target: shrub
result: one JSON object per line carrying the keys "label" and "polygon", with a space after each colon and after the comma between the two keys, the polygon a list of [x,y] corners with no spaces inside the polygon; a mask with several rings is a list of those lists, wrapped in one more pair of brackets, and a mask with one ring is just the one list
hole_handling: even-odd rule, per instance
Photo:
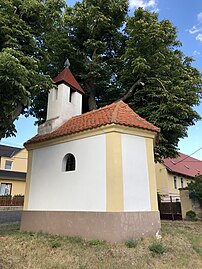
{"label": "shrub", "polygon": [[138,243],[139,242],[135,239],[130,239],[126,241],[125,244],[128,248],[136,248]]}
{"label": "shrub", "polygon": [[195,211],[191,210],[189,211],[187,211],[186,214],[186,219],[192,221],[196,221],[196,215]]}
{"label": "shrub", "polygon": [[166,250],[165,245],[164,247],[161,241],[155,241],[149,246],[149,250],[154,253],[157,254],[162,254],[166,252]]}
{"label": "shrub", "polygon": [[202,210],[202,175],[200,175],[195,177],[194,181],[190,182],[188,185],[189,195],[190,199],[191,199],[198,202]]}

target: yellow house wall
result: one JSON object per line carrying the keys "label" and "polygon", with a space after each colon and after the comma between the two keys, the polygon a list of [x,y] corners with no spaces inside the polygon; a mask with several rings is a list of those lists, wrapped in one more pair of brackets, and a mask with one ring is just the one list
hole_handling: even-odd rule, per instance
{"label": "yellow house wall", "polygon": [[192,206],[192,202],[190,198],[189,200],[189,191],[187,190],[181,190],[180,193],[181,204],[182,214],[182,218],[185,219],[186,217],[186,212],[191,211],[189,210],[193,210]]}
{"label": "yellow house wall", "polygon": [[168,175],[167,169],[165,169],[165,166],[163,164],[159,163],[158,162],[155,166],[156,170],[156,176],[157,188],[157,192],[162,195],[168,195],[169,193]]}
{"label": "yellow house wall", "polygon": [[7,158],[1,157],[1,169],[5,169],[5,164],[6,160],[11,161],[12,161],[12,165],[11,170],[14,171],[23,172],[27,172],[27,162],[28,154],[26,149],[23,149],[13,157],[11,158]]}
{"label": "yellow house wall", "polygon": [[21,181],[6,179],[0,179],[0,184],[3,183],[12,184],[12,188],[11,193],[12,196],[20,194],[24,195],[25,193],[25,181]]}
{"label": "yellow house wall", "polygon": [[[179,190],[180,187],[181,189],[181,178],[183,178],[183,182],[184,182],[183,186],[184,188],[186,187],[188,182],[190,182],[192,181],[188,178],[180,175],[176,175],[171,173],[168,173],[168,181],[169,195],[174,195],[178,196],[180,195]],[[174,188],[174,176],[176,177],[177,183],[177,189]]]}
{"label": "yellow house wall", "polygon": [[[177,198],[181,196],[180,195],[179,188],[181,188],[181,178],[183,178],[183,183],[184,181],[183,187],[185,188],[190,181],[191,183],[191,179],[187,177],[182,175],[178,175],[167,171],[167,170],[163,164],[159,163],[157,163],[156,166],[156,174],[157,188],[157,192],[163,196],[163,195],[168,196],[173,196]],[[177,183],[177,189],[174,188],[174,176],[176,177]]]}

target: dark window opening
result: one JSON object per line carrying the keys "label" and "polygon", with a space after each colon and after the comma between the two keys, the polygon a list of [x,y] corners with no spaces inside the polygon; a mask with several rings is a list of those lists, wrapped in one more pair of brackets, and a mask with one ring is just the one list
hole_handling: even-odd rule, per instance
{"label": "dark window opening", "polygon": [[74,155],[70,153],[69,153],[64,157],[63,162],[63,171],[74,171],[76,168],[76,161]]}
{"label": "dark window opening", "polygon": [[72,102],[72,97],[73,91],[70,87],[69,101],[70,102]]}
{"label": "dark window opening", "polygon": [[182,177],[181,180],[181,188],[184,188],[184,182]]}
{"label": "dark window opening", "polygon": [[177,189],[177,179],[174,175],[174,188]]}

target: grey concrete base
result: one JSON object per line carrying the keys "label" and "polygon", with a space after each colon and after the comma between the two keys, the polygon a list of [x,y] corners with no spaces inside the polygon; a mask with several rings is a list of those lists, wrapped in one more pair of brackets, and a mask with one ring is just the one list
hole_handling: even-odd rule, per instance
{"label": "grey concrete base", "polygon": [[53,211],[23,211],[21,222],[21,231],[46,232],[51,234],[55,234],[71,236],[79,236],[85,239],[90,240],[94,239],[105,240],[111,242],[122,242],[128,239],[141,237],[152,236],[160,233],[160,219],[158,211],[154,212],[87,212]]}

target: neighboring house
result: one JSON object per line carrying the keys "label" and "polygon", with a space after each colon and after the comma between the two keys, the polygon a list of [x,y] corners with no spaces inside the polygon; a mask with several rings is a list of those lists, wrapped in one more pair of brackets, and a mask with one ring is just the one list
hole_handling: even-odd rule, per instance
{"label": "neighboring house", "polygon": [[28,154],[26,149],[22,148],[12,147],[4,145],[0,145],[0,195],[12,195],[12,196],[20,194],[24,195],[25,191],[25,185],[27,166],[27,162]]}
{"label": "neighboring house", "polygon": [[194,179],[196,175],[202,174],[202,161],[199,160],[184,154],[180,153],[178,158],[171,159],[171,158],[164,159],[163,163],[161,165],[160,163],[156,164],[157,189],[157,192],[161,195],[162,201],[168,201],[171,196],[173,202],[178,201],[180,201],[180,197],[179,188],[185,188],[189,182]]}
{"label": "neighboring house", "polygon": [[58,87],[50,90],[48,102],[47,121],[39,127],[39,133],[25,144],[28,151],[28,170],[26,186],[25,203],[21,224],[21,229],[27,231],[42,231],[61,235],[80,236],[87,239],[101,239],[116,242],[138,237],[158,234],[160,229],[160,220],[157,202],[155,166],[153,148],[159,129],[139,116],[127,105],[122,100],[97,110],[82,114],[82,96],[84,92],[73,76],[69,69],[66,68],[53,80]]}

